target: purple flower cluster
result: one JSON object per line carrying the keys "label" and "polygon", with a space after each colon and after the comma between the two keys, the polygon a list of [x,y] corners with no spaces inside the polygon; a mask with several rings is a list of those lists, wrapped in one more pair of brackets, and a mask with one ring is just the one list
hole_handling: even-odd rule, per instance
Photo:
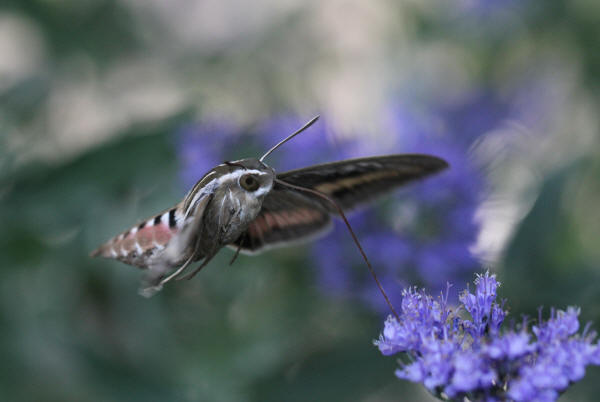
{"label": "purple flower cluster", "polygon": [[240,142],[239,135],[239,129],[234,126],[218,122],[205,122],[202,124],[187,124],[181,127],[176,135],[177,142],[176,147],[181,169],[180,173],[181,179],[186,189],[190,188],[211,169],[226,160],[231,158],[231,150],[237,148]]}
{"label": "purple flower cluster", "polygon": [[415,288],[406,289],[403,293],[402,309],[399,320],[391,316],[386,320],[383,332],[375,343],[385,356],[403,352],[406,359],[396,373],[397,377],[422,384],[433,394],[441,399],[480,401],[553,401],[573,383],[583,378],[587,364],[600,365],[600,346],[594,342],[596,334],[586,329],[579,335],[579,309],[570,306],[566,311],[552,310],[548,321],[542,321],[541,312],[537,325],[532,326],[530,332],[526,320],[517,328],[501,331],[506,314],[502,304],[497,303],[497,290],[500,285],[495,276],[486,273],[475,280],[476,288],[474,294],[466,290],[459,296],[460,304],[454,311],[448,303],[447,294],[435,298]]}

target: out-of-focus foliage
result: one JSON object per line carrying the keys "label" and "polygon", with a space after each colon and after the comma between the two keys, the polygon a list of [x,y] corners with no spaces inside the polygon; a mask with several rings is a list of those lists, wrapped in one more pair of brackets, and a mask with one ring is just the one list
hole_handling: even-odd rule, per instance
{"label": "out-of-focus foliage", "polygon": [[[476,175],[486,192],[464,208],[475,220],[451,216],[451,208],[433,211],[453,226],[473,229],[469,257],[496,272],[511,306],[507,321],[539,306],[581,305],[581,321],[593,320],[600,330],[599,296],[600,182],[600,54],[598,50],[600,7],[594,0],[498,1],[477,0],[376,2],[358,0],[308,1],[197,1],[95,0],[77,1],[7,0],[0,5],[0,360],[0,399],[76,401],[197,400],[220,401],[340,400],[355,401],[430,400],[431,396],[393,377],[394,362],[379,355],[370,342],[380,330],[380,317],[357,301],[324,296],[317,263],[308,247],[277,250],[252,258],[242,256],[229,268],[231,252],[223,251],[197,279],[172,285],[150,300],[136,295],[139,271],[115,262],[89,259],[87,253],[110,236],[179,200],[195,177],[180,170],[187,160],[216,158],[213,150],[229,146],[228,138],[215,138],[213,129],[186,146],[181,129],[215,122],[232,137],[232,156],[258,155],[290,129],[266,124],[291,115],[302,119],[320,113],[327,122],[319,128],[338,157],[390,152],[441,152],[458,147],[467,154],[470,168],[448,174]],[[387,213],[433,197],[425,187],[414,186],[369,212],[385,226],[393,218]],[[312,154],[294,155],[294,142],[270,160],[277,167],[299,166],[330,156],[309,131],[295,141],[319,144]],[[565,396],[574,400],[593,400],[600,391],[597,369],[593,369]],[[440,176],[438,184],[462,192],[472,177],[446,184]],[[345,155],[335,144],[360,143],[360,147]],[[349,239],[342,233],[330,246],[345,250]],[[440,275],[421,282],[429,286],[451,280]],[[417,214],[411,228],[429,216]],[[332,275],[346,267],[331,266]]]}

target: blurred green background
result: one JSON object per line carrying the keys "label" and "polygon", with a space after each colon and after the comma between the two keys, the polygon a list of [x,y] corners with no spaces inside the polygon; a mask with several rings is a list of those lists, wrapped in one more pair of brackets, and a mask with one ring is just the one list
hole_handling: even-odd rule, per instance
{"label": "blurred green background", "polygon": [[[112,235],[178,201],[187,190],[180,179],[181,164],[174,133],[186,122],[218,119],[240,127],[251,127],[276,114],[290,112],[307,118],[318,113],[327,117],[328,129],[341,139],[359,137],[366,143],[385,142],[386,120],[391,101],[424,112],[437,105],[459,105],[474,92],[490,92],[510,106],[508,116],[473,143],[470,153],[487,179],[487,193],[474,214],[481,226],[471,250],[484,266],[497,272],[513,318],[536,313],[537,306],[582,306],[582,321],[593,320],[600,329],[600,51],[600,3],[593,0],[556,1],[552,0],[311,1],[125,0],[5,0],[0,7],[0,385],[0,399],[10,401],[361,401],[432,400],[420,387],[397,380],[393,373],[397,362],[382,356],[372,344],[382,327],[383,317],[356,300],[331,297],[317,287],[306,248],[282,249],[227,265],[232,253],[224,250],[195,280],[170,286],[151,300],[136,294],[140,271],[112,261],[88,259],[89,251]],[[600,389],[597,367],[564,396],[564,400],[594,400]],[[469,112],[479,117],[477,105]]]}

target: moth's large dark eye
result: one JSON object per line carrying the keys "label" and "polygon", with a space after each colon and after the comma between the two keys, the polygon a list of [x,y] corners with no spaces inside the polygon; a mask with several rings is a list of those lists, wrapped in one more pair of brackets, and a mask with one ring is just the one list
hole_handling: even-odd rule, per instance
{"label": "moth's large dark eye", "polygon": [[256,191],[259,187],[260,186],[259,182],[254,175],[250,174],[247,174],[240,177],[240,184],[245,190],[250,191]]}

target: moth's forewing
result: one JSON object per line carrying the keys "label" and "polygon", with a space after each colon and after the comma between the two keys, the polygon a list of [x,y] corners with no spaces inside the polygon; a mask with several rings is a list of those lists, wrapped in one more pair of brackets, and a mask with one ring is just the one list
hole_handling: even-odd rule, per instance
{"label": "moth's forewing", "polygon": [[[317,165],[278,174],[278,179],[297,186],[305,187],[322,192],[334,199],[344,210],[348,210],[381,196],[408,182],[422,178],[440,171],[449,166],[443,159],[427,155],[413,154],[403,154],[353,159]],[[334,208],[325,201],[319,200],[321,204],[331,212],[336,212]]]}
{"label": "moth's forewing", "polygon": [[[381,196],[406,183],[440,171],[448,166],[446,162],[438,158],[426,155],[390,155],[385,156],[355,159],[317,165],[278,174],[276,179],[298,186],[317,190],[331,197],[346,211]],[[272,247],[285,245],[293,242],[310,240],[324,233],[331,227],[330,214],[337,213],[337,209],[327,201],[303,192],[296,191],[275,183],[273,189],[264,200],[260,214],[233,245],[247,253],[253,253]]]}

